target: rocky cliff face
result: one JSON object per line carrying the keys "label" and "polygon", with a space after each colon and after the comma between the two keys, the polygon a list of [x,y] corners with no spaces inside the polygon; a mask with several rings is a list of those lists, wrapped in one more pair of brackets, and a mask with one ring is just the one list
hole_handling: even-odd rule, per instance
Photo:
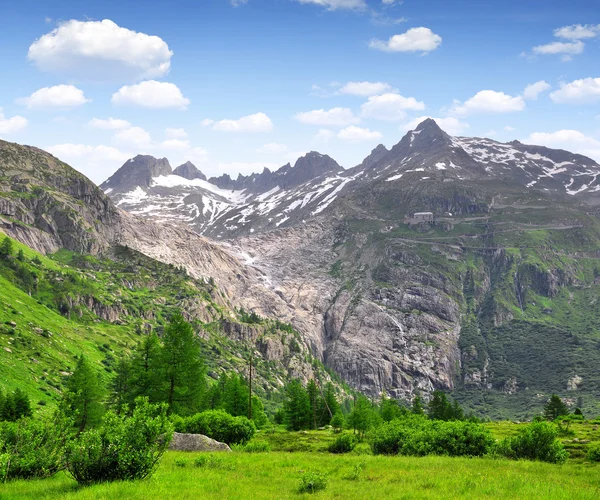
{"label": "rocky cliff face", "polygon": [[166,158],[158,159],[148,155],[138,155],[128,161],[108,179],[100,186],[103,191],[108,192],[123,193],[138,187],[147,187],[151,185],[153,178],[163,175],[169,175],[173,172],[171,166]]}
{"label": "rocky cliff face", "polygon": [[[200,179],[206,181],[207,179],[205,175],[198,169],[196,168],[194,164],[188,161],[173,170],[173,174],[180,176],[189,180]],[[163,175],[169,175],[168,174]]]}

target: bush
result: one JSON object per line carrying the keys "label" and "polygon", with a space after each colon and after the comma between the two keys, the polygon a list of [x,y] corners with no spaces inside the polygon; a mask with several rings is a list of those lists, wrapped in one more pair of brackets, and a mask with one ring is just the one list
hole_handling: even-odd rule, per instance
{"label": "bush", "polygon": [[596,443],[588,447],[587,454],[587,459],[591,461],[598,462],[600,462],[600,444]]}
{"label": "bush", "polygon": [[536,460],[553,463],[564,463],[568,457],[568,453],[564,448],[563,444],[557,439],[559,431],[555,424],[543,421],[541,422],[535,422],[520,430],[517,436],[503,440],[498,446],[496,452],[508,458],[515,459],[525,459]]}
{"label": "bush", "polygon": [[105,415],[100,428],[85,432],[70,444],[67,451],[67,462],[69,474],[80,484],[88,484],[111,481],[143,479],[153,473],[172,439],[172,425],[166,415],[168,408],[166,404],[156,405],[149,404],[147,398],[137,398],[135,404],[135,408],[130,417],[126,404],[119,415],[112,411]]}
{"label": "bush", "polygon": [[327,485],[327,477],[323,474],[319,472],[313,471],[306,471],[302,476],[300,482],[299,493],[313,493],[324,490]]}
{"label": "bush", "polygon": [[456,456],[481,456],[486,454],[494,444],[494,440],[489,431],[479,424],[461,421],[434,421],[419,415],[408,415],[403,418],[391,421],[382,425],[372,433],[371,447],[374,454],[422,456],[430,454]]}
{"label": "bush", "polygon": [[72,422],[58,412],[54,416],[41,420],[35,420],[28,418],[23,419],[18,422],[0,422],[0,482],[9,479],[49,478],[65,467],[65,449]]}
{"label": "bush", "polygon": [[254,435],[256,431],[255,425],[252,421],[245,417],[234,417],[222,410],[210,410],[176,421],[176,432],[196,434],[202,434],[221,442],[229,444],[246,444]]}
{"label": "bush", "polygon": [[357,444],[357,440],[355,436],[351,434],[343,434],[338,437],[329,445],[328,450],[331,453],[339,454],[352,452]]}

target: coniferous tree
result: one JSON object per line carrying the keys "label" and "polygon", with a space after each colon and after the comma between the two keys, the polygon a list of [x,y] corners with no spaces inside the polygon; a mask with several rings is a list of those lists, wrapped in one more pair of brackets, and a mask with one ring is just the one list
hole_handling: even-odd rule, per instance
{"label": "coniferous tree", "polygon": [[4,399],[4,403],[1,409],[0,420],[13,422],[17,420],[17,416],[15,402],[13,395],[11,393],[7,393]]}
{"label": "coniferous tree", "polygon": [[336,397],[334,386],[331,382],[328,382],[325,387],[323,397],[319,398],[318,419],[318,426],[320,427],[330,425],[332,419],[335,414],[341,411],[339,402]]}
{"label": "coniferous tree", "polygon": [[29,398],[26,393],[19,388],[14,391],[13,398],[15,410],[16,420],[24,417],[28,417],[32,416],[32,411],[30,402]]}
{"label": "coniferous tree", "polygon": [[179,312],[171,318],[169,325],[166,328],[163,338],[162,359],[162,370],[165,380],[163,396],[169,407],[169,411],[181,414],[192,414],[197,412],[200,408],[206,386],[205,377],[205,369],[201,354],[200,345],[192,327]]}
{"label": "coniferous tree", "polygon": [[7,236],[6,235],[0,244],[0,258],[6,259],[11,255],[12,255],[13,248],[13,244],[11,239]]}
{"label": "coniferous tree", "polygon": [[345,420],[344,416],[341,411],[342,410],[338,410],[334,415],[331,420],[330,424],[334,429],[337,432],[339,432],[344,428],[345,424]]}
{"label": "coniferous tree", "polygon": [[448,400],[445,394],[441,391],[436,390],[432,394],[432,398],[429,403],[428,408],[428,415],[430,419],[437,420],[450,420],[452,413],[452,405]]}
{"label": "coniferous tree", "polygon": [[359,434],[359,438],[362,439],[367,431],[374,425],[376,416],[371,403],[364,395],[359,395],[356,400],[354,407],[348,419],[348,424]]}
{"label": "coniferous tree", "polygon": [[544,408],[544,418],[547,420],[554,420],[561,416],[565,416],[569,414],[568,408],[561,399],[560,397],[553,393],[550,399]]}
{"label": "coniferous tree", "polygon": [[397,400],[387,397],[384,391],[382,395],[380,406],[380,415],[383,421],[387,422],[391,421],[400,417],[406,413],[406,409],[400,406]]}
{"label": "coniferous tree", "polygon": [[286,386],[286,398],[284,402],[285,419],[288,430],[293,430],[295,431],[309,428],[311,424],[311,411],[309,398],[306,391],[298,379],[294,379]]}
{"label": "coniferous tree", "polygon": [[74,413],[74,422],[79,434],[88,427],[97,424],[100,420],[104,411],[101,403],[104,392],[97,373],[89,363],[83,354],[78,359],[76,367],[73,373],[68,379],[66,384],[67,388],[67,392],[65,396],[68,408]]}
{"label": "coniferous tree", "polygon": [[111,384],[112,399],[111,403],[115,408],[118,415],[120,412],[120,408],[126,403],[130,402],[129,398],[131,394],[130,386],[131,374],[131,360],[126,357],[122,357],[119,361],[115,371],[116,372]]}
{"label": "coniferous tree", "polygon": [[424,415],[425,411],[422,399],[417,393],[413,399],[411,410],[412,413],[418,415]]}
{"label": "coniferous tree", "polygon": [[150,403],[155,403],[162,402],[160,391],[160,387],[163,380],[162,366],[163,360],[161,354],[161,345],[156,333],[151,332],[142,339],[135,349],[130,359],[129,376],[126,386],[126,393],[125,402],[132,404],[138,396],[144,396],[148,397]]}
{"label": "coniferous tree", "polygon": [[236,374],[233,374],[227,378],[224,384],[223,397],[223,409],[231,415],[234,416],[248,416],[248,409],[249,391],[244,379]]}
{"label": "coniferous tree", "polygon": [[2,389],[0,387],[0,421],[4,420],[3,419],[3,412],[6,399],[6,398]]}
{"label": "coniferous tree", "polygon": [[319,407],[322,406],[318,387],[314,379],[311,379],[307,385],[306,391],[309,399],[310,411],[310,427],[315,430],[317,429],[318,420],[317,418]]}

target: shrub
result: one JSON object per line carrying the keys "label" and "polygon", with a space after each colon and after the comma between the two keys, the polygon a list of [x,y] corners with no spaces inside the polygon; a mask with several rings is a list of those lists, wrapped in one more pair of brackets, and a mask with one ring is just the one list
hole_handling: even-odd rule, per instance
{"label": "shrub", "polygon": [[187,466],[187,461],[183,459],[176,459],[174,462],[175,466],[183,468]]}
{"label": "shrub", "polygon": [[484,456],[494,444],[494,440],[489,431],[479,424],[461,421],[434,421],[419,415],[408,415],[403,418],[386,423],[373,432],[371,446],[374,454],[422,456],[430,454],[456,456]]}
{"label": "shrub", "polygon": [[109,481],[142,479],[152,474],[169,445],[172,435],[172,425],[167,417],[167,404],[155,405],[149,404],[147,398],[138,398],[132,414],[128,415],[129,411],[126,404],[119,415],[111,411],[104,416],[101,427],[81,434],[68,448],[67,454],[68,471],[79,484],[89,484]]}
{"label": "shrub", "polygon": [[366,462],[362,461],[357,464],[355,464],[353,468],[351,473],[344,477],[344,479],[356,481],[358,481],[362,478],[364,471],[366,467]]}
{"label": "shrub", "polygon": [[51,477],[65,467],[65,449],[72,422],[59,413],[57,413],[51,417],[41,420],[26,418],[16,422],[0,422],[0,481],[11,479],[26,479]]}
{"label": "shrub", "polygon": [[503,440],[498,446],[496,452],[508,458],[536,460],[553,463],[564,463],[568,457],[568,453],[561,442],[557,438],[559,432],[557,426],[549,422],[535,422],[520,430],[517,436]]}
{"label": "shrub", "polygon": [[600,444],[596,443],[588,447],[587,454],[587,459],[591,461],[598,462],[600,462]]}
{"label": "shrub", "polygon": [[176,431],[181,432],[195,434],[202,434],[218,441],[230,444],[245,444],[255,435],[256,428],[253,422],[245,417],[233,417],[222,410],[209,410],[183,419],[176,422]]}
{"label": "shrub", "polygon": [[351,434],[343,434],[338,437],[329,445],[328,450],[331,453],[339,454],[352,452],[358,442],[355,436]]}
{"label": "shrub", "polygon": [[327,477],[323,474],[319,472],[315,471],[306,471],[302,476],[300,482],[299,493],[313,493],[324,490],[327,485]]}

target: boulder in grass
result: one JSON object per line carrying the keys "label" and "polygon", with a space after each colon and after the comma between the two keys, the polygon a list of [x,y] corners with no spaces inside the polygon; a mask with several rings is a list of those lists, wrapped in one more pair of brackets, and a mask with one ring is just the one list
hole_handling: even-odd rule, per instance
{"label": "boulder in grass", "polygon": [[168,450],[177,451],[212,452],[231,452],[230,447],[226,444],[215,440],[201,434],[195,434],[179,433],[175,432]]}

